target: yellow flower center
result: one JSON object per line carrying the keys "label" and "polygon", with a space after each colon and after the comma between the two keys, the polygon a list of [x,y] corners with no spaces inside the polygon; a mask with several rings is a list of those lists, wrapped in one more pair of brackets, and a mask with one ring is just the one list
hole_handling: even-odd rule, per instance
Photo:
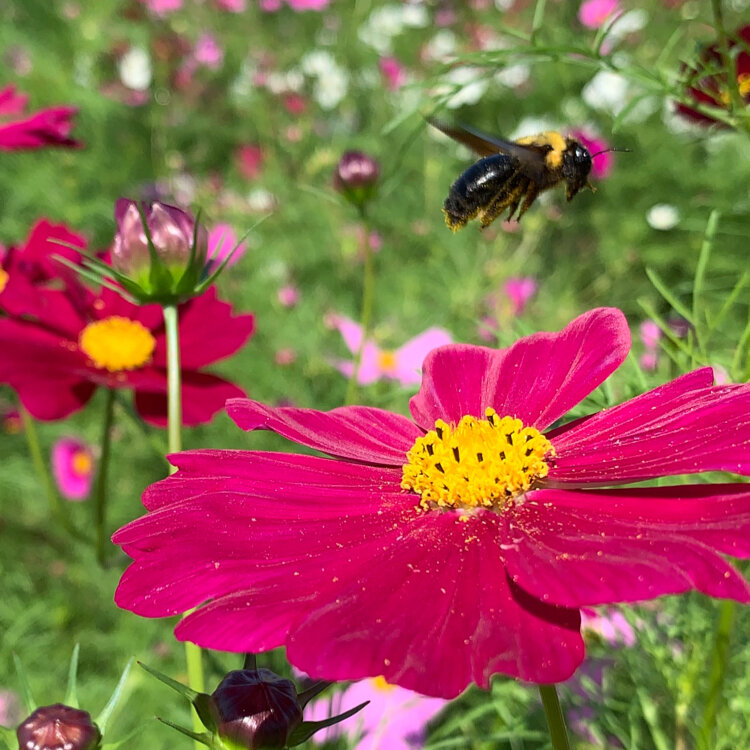
{"label": "yellow flower center", "polygon": [[386,681],[384,677],[379,676],[372,679],[372,685],[377,691],[382,692],[389,692],[393,690],[395,686],[390,684]]}
{"label": "yellow flower center", "polygon": [[548,475],[548,465],[544,458],[555,455],[553,445],[536,428],[524,426],[521,420],[508,416],[500,418],[492,408],[485,411],[486,420],[465,415],[455,428],[438,419],[435,428],[416,440],[407,454],[408,463],[403,466],[401,488],[421,494],[420,506],[424,509],[436,507],[471,508],[485,507],[502,510],[517,496],[531,488],[535,481]]}
{"label": "yellow flower center", "polygon": [[136,369],[147,363],[152,356],[155,346],[155,339],[147,328],[137,321],[119,316],[113,316],[88,324],[79,336],[79,347],[90,359],[96,367],[113,372]]}
{"label": "yellow flower center", "polygon": [[92,460],[90,455],[87,451],[79,450],[73,454],[71,464],[74,473],[79,476],[85,476],[91,473],[92,469]]}
{"label": "yellow flower center", "polygon": [[395,369],[396,365],[396,356],[394,351],[390,350],[380,350],[377,355],[377,363],[380,370],[385,371],[391,371]]}
{"label": "yellow flower center", "polygon": [[743,98],[747,97],[750,93],[750,73],[742,73],[737,77],[739,93]]}
{"label": "yellow flower center", "polygon": [[8,278],[9,280],[9,275],[4,269],[0,268],[0,293],[3,292],[7,284]]}

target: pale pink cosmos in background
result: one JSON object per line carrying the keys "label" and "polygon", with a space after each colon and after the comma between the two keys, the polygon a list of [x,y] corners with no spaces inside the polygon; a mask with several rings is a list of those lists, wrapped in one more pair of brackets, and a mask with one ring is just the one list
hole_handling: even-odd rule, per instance
{"label": "pale pink cosmos in background", "polygon": [[95,462],[92,447],[77,438],[69,437],[64,437],[54,442],[51,459],[53,476],[61,495],[68,500],[75,501],[84,501],[90,493],[95,471]]}
{"label": "pale pink cosmos in background", "polygon": [[494,314],[483,316],[478,326],[478,335],[482,341],[493,341],[501,324],[506,324],[513,319],[522,315],[528,302],[537,291],[538,285],[535,279],[531,277],[511,277],[504,282],[499,292],[494,292],[488,295],[485,300],[485,304]]}
{"label": "pale pink cosmos in background", "polygon": [[301,11],[310,10],[319,11],[325,9],[330,4],[330,0],[286,0],[288,6],[295,11]]}
{"label": "pale pink cosmos in background", "polygon": [[659,343],[662,336],[662,332],[657,323],[652,320],[646,320],[641,323],[639,327],[639,336],[644,347],[644,351],[639,358],[641,368],[645,371],[651,372],[657,369],[659,358]]}
{"label": "pale pink cosmos in background", "polygon": [[284,347],[276,351],[274,359],[275,363],[280,366],[288,366],[294,363],[297,358],[297,354],[294,348],[288,347]]}
{"label": "pale pink cosmos in background", "polygon": [[323,743],[346,737],[354,750],[415,750],[424,746],[428,725],[449,701],[443,699],[427,697],[407,689],[389,685],[381,678],[373,678],[354,683],[341,692],[329,697],[316,700],[306,709],[305,720],[320,721],[367,701],[370,703],[351,719],[314,735],[315,742]]}
{"label": "pale pink cosmos in background", "polygon": [[246,243],[243,241],[238,244],[236,235],[232,226],[226,223],[220,223],[215,225],[209,233],[208,240],[208,253],[207,257],[209,262],[219,264],[223,262],[232,252],[235,247],[237,247],[227,265],[231,266],[238,262],[247,250]]}
{"label": "pale pink cosmos in background", "polygon": [[282,5],[281,0],[260,0],[259,5],[260,9],[265,12],[275,12],[279,10]]}
{"label": "pale pink cosmos in background", "polygon": [[278,301],[283,307],[288,308],[294,307],[298,304],[300,297],[300,292],[298,288],[292,284],[286,284],[278,289],[277,296]]}
{"label": "pale pink cosmos in background", "polygon": [[224,57],[224,53],[213,35],[207,33],[201,35],[197,41],[193,53],[194,60],[198,63],[214,70],[218,69],[221,65]]}
{"label": "pale pink cosmos in background", "polygon": [[595,154],[600,154],[592,159],[591,175],[596,179],[604,179],[610,176],[614,165],[614,158],[612,152],[599,153],[609,148],[610,144],[602,138],[587,131],[581,130],[576,130],[571,133],[572,137],[580,141],[583,146],[588,149],[592,156]]}
{"label": "pale pink cosmos in background", "polygon": [[246,8],[246,0],[216,0],[216,4],[219,9],[229,12],[238,13],[244,12]]}
{"label": "pale pink cosmos in background", "polygon": [[406,81],[406,76],[404,68],[395,57],[382,57],[379,61],[379,69],[386,83],[388,89],[392,91],[398,90]]}
{"label": "pale pink cosmos in background", "polygon": [[21,703],[17,694],[10,690],[0,690],[0,726],[9,728],[14,726],[20,722],[23,717]]}
{"label": "pale pink cosmos in background", "polygon": [[[366,386],[383,379],[397,380],[403,387],[420,384],[421,378],[421,368],[423,360],[432,349],[452,342],[452,336],[444,329],[433,327],[411,339],[396,350],[381,349],[374,341],[368,339],[364,342],[357,378],[358,385]],[[327,321],[340,332],[349,351],[356,356],[362,344],[362,329],[360,325],[345,316],[331,315]],[[354,361],[336,360],[333,365],[346,377],[351,377],[354,369]]]}
{"label": "pale pink cosmos in background", "polygon": [[614,14],[620,12],[620,6],[618,0],[584,0],[579,9],[578,18],[581,24],[589,28],[599,28],[605,24]]}
{"label": "pale pink cosmos in background", "polygon": [[158,15],[165,15],[180,9],[183,4],[182,0],[141,0],[141,2],[147,6],[152,12]]}
{"label": "pale pink cosmos in background", "polygon": [[622,645],[630,647],[636,643],[636,631],[621,611],[613,607],[607,607],[598,611],[590,608],[581,608],[581,628],[584,633],[588,631],[596,634],[604,640],[609,646],[616,647]]}

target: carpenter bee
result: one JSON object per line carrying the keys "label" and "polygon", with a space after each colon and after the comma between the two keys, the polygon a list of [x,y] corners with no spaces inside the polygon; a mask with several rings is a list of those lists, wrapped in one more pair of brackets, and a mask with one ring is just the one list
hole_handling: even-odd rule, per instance
{"label": "carpenter bee", "polygon": [[451,126],[430,118],[430,124],[483,157],[466,169],[452,185],[443,207],[447,226],[455,232],[478,216],[482,228],[488,227],[507,207],[509,220],[515,213],[518,221],[529,208],[540,193],[564,181],[566,185],[566,194],[568,202],[583,188],[595,189],[588,181],[593,156],[579,141],[554,131],[550,131],[509,141],[489,136],[466,126]]}

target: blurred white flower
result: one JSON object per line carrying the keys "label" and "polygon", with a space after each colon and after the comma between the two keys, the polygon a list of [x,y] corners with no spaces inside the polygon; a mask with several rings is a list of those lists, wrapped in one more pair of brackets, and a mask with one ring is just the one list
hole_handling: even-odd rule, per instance
{"label": "blurred white flower", "polygon": [[495,80],[502,85],[512,88],[516,88],[526,83],[530,77],[530,66],[523,63],[516,63],[518,64],[508,65],[494,76]]}
{"label": "blurred white flower", "polygon": [[312,50],[302,57],[300,66],[302,70],[306,75],[313,76],[318,76],[323,75],[332,67],[336,66],[336,62],[332,54],[326,50]]}
{"label": "blurred white flower", "polygon": [[615,115],[621,111],[627,102],[628,96],[628,81],[620,74],[608,71],[600,71],[585,85],[582,91],[582,98],[589,107],[599,110],[603,110]]}
{"label": "blurred white flower", "polygon": [[466,66],[460,66],[449,71],[442,79],[446,85],[439,87],[439,91],[444,94],[455,91],[446,102],[446,106],[451,109],[456,109],[466,105],[471,105],[477,103],[488,89],[488,82],[482,69]]}
{"label": "blurred white flower", "polygon": [[424,56],[428,61],[447,62],[451,60],[455,55],[457,47],[457,39],[455,33],[448,29],[441,29],[426,43],[423,49]]}
{"label": "blurred white flower", "polygon": [[635,33],[645,28],[649,20],[648,13],[644,10],[638,9],[626,12],[620,15],[612,24],[608,34],[608,38],[614,37],[619,39],[629,34]]}
{"label": "blurred white flower", "polygon": [[[267,74],[265,81],[266,88],[272,93],[277,95],[290,92],[297,92],[301,91],[304,85],[304,76],[300,71],[293,69],[288,71],[272,71]],[[318,73],[310,73],[310,75],[321,75]],[[318,64],[314,60],[313,65]],[[331,56],[331,61],[335,64]]]}
{"label": "blurred white flower", "polygon": [[246,197],[247,208],[252,212],[263,213],[270,211],[275,207],[276,203],[275,196],[269,191],[263,188],[257,187],[248,193]]}
{"label": "blurred white flower", "polygon": [[514,131],[506,137],[514,140],[526,136],[533,135],[544,132],[557,129],[557,125],[549,118],[530,116],[526,116],[517,125]]}
{"label": "blurred white flower", "polygon": [[668,231],[675,227],[680,221],[680,215],[678,210],[675,206],[668,204],[656,204],[648,210],[646,217],[647,223],[654,229],[662,231]]}
{"label": "blurred white flower", "polygon": [[118,65],[118,70],[121,81],[127,88],[138,91],[143,91],[148,89],[152,80],[152,68],[150,58],[148,53],[143,47],[131,47],[120,59]]}
{"label": "blurred white flower", "polygon": [[359,28],[358,35],[361,41],[372,47],[382,55],[392,53],[392,40],[402,32],[405,27],[418,28],[426,26],[429,21],[427,10],[423,5],[401,5],[389,4],[376,9],[372,12],[366,21]]}
{"label": "blurred white flower", "polygon": [[313,89],[313,97],[322,109],[329,110],[334,109],[342,100],[347,95],[349,79],[345,70],[337,65],[330,69],[327,73],[318,77]]}

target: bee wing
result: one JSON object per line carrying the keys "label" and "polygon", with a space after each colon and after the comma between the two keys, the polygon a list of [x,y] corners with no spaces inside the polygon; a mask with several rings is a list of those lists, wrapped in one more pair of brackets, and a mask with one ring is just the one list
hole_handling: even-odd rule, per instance
{"label": "bee wing", "polygon": [[524,145],[491,136],[469,126],[460,124],[454,126],[432,118],[427,118],[430,124],[453,139],[469,148],[481,156],[488,156],[499,153],[504,153],[518,160],[527,176],[536,181],[540,181],[545,171],[545,148],[533,145]]}

